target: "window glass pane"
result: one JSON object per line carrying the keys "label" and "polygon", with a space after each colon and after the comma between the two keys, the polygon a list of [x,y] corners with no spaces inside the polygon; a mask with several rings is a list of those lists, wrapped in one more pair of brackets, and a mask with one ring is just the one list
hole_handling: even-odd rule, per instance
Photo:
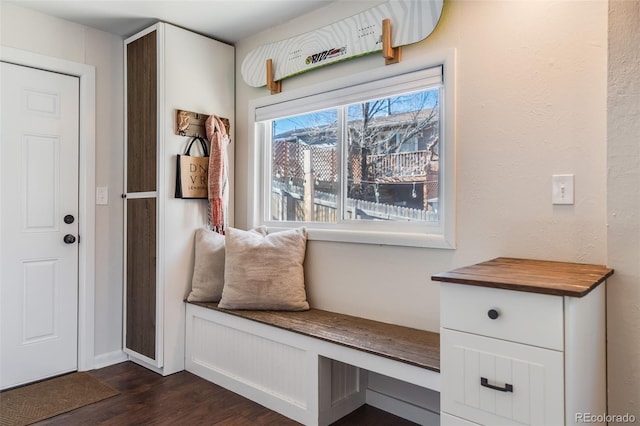
{"label": "window glass pane", "polygon": [[345,219],[364,220],[418,221],[438,222],[439,178],[440,106],[440,88],[432,89],[352,104],[347,107],[347,195]]}
{"label": "window glass pane", "polygon": [[249,174],[252,203],[247,207],[252,226],[263,224],[275,230],[305,225],[309,231],[309,238],[313,240],[444,248],[455,248],[455,214],[454,181],[445,185],[444,176],[455,178],[453,167],[455,117],[453,113],[454,96],[449,84],[455,80],[452,52],[447,52],[442,64],[416,71],[350,76],[346,85],[343,80],[324,83],[318,91],[310,88],[284,94],[272,102],[272,97],[255,100],[250,105],[255,126],[251,160],[258,175]]}
{"label": "window glass pane", "polygon": [[331,109],[273,120],[271,128],[271,181],[270,220],[277,221],[321,222],[336,222],[338,217],[337,212],[339,185],[338,181],[337,122],[338,113],[336,109]]}

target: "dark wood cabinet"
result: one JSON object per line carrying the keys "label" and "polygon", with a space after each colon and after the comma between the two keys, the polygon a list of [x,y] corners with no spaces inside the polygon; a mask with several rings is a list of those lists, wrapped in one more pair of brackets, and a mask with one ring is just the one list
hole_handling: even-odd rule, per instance
{"label": "dark wood cabinet", "polygon": [[157,103],[157,84],[158,80],[157,65],[157,29],[150,32],[125,45],[126,65],[126,151],[125,171],[126,193],[125,203],[126,221],[125,280],[126,284],[125,339],[125,348],[156,362],[156,295],[157,261],[157,166],[158,162]]}
{"label": "dark wood cabinet", "polygon": [[196,229],[206,225],[207,205],[205,200],[184,200],[174,198],[176,155],[183,152],[190,139],[175,133],[176,113],[179,109],[229,118],[233,127],[234,101],[234,47],[165,23],[158,23],[124,41],[125,80],[124,215],[125,219],[124,234],[124,272],[123,347],[130,359],[164,375],[171,374],[184,369],[185,345],[185,311],[184,300],[190,291],[194,252],[193,236]]}

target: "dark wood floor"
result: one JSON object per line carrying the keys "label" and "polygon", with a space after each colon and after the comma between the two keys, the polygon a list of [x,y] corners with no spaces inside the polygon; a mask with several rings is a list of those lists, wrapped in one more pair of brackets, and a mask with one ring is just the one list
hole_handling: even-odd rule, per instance
{"label": "dark wood floor", "polygon": [[[125,362],[120,364],[89,372],[95,377],[108,384],[120,392],[117,396],[86,406],[36,424],[39,425],[112,425],[116,426],[133,425],[176,425],[180,426],[203,425],[252,425],[272,425],[277,426],[298,425],[298,423],[229,391],[185,371],[168,376],[163,377],[131,362]],[[333,424],[343,426],[361,425],[374,426],[398,426],[415,424],[404,419],[366,405]]]}

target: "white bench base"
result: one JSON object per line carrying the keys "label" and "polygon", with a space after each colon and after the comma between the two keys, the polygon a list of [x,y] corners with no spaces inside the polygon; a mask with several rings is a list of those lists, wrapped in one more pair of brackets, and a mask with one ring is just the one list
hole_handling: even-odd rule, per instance
{"label": "white bench base", "polygon": [[[365,352],[203,307],[187,303],[186,316],[186,370],[239,394],[285,416],[307,425],[327,425],[346,415],[367,402],[367,371],[371,371],[425,388],[440,391],[439,373],[409,364]],[[439,423],[437,414],[433,413],[434,425]]]}

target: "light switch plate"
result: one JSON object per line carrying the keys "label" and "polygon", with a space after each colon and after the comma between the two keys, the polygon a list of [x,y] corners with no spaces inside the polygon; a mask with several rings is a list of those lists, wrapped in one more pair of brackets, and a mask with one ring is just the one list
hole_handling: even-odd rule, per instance
{"label": "light switch plate", "polygon": [[99,205],[108,205],[108,187],[97,187],[96,190],[96,204]]}
{"label": "light switch plate", "polygon": [[552,175],[552,204],[557,205],[570,205],[574,204],[574,174],[564,174],[562,175]]}

